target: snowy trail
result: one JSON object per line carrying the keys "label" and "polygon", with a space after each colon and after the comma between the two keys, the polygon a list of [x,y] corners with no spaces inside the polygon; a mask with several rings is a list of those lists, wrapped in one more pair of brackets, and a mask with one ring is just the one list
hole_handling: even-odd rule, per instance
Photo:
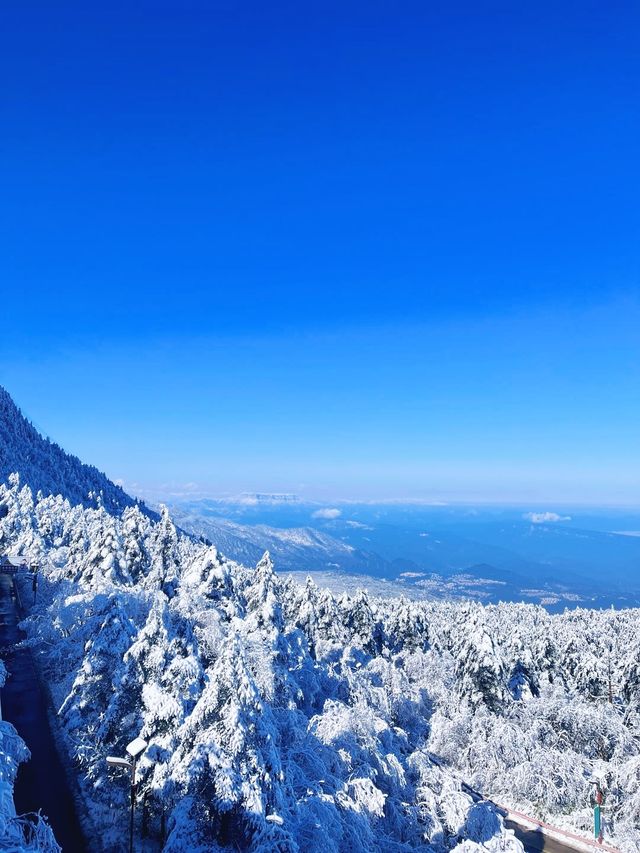
{"label": "snowy trail", "polygon": [[594,840],[583,838],[560,828],[546,824],[503,806],[499,806],[500,810],[505,813],[505,825],[513,830],[526,849],[532,853],[539,851],[546,853],[594,853],[599,850],[609,853],[621,853],[617,849],[604,842],[599,844]]}
{"label": "snowy trail", "polygon": [[513,830],[517,838],[523,845],[528,853],[575,853],[578,848],[571,846],[571,847],[557,840],[544,835],[541,830],[526,829],[514,822],[509,820],[505,820],[505,827]]}
{"label": "snowy trail", "polygon": [[19,621],[11,577],[3,573],[0,577],[0,646],[9,677],[2,691],[2,716],[13,724],[26,743],[31,753],[31,759],[20,766],[15,787],[14,798],[17,812],[22,813],[41,810],[46,814],[64,853],[84,853],[86,848],[63,766],[58,755],[49,724],[45,698],[42,694],[30,652],[26,649],[16,649],[15,645],[24,637],[18,627]]}

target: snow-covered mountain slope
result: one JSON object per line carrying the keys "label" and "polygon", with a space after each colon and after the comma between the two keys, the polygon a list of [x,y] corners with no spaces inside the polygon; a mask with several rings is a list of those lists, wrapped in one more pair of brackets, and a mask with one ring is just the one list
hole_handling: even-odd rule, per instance
{"label": "snow-covered mountain slope", "polygon": [[429,671],[427,636],[416,632],[409,655],[418,654],[408,670],[396,655],[404,644],[400,637],[385,639],[385,625],[364,596],[338,601],[311,583],[304,587],[278,578],[267,555],[250,571],[221,557],[217,550],[179,534],[165,510],[156,524],[134,507],[115,518],[101,507],[88,510],[51,496],[34,502],[30,490],[15,483],[0,488],[0,548],[38,559],[43,575],[39,606],[26,627],[54,695],[68,743],[77,758],[83,789],[106,850],[120,850],[122,814],[126,812],[127,788],[107,776],[105,754],[120,754],[135,735],[150,744],[139,764],[141,796],[145,796],[147,826],[157,848],[174,852],[228,850],[336,853],[469,850],[522,851],[491,805],[474,805],[456,778],[430,759],[427,740],[432,709],[416,674]]}
{"label": "snow-covered mountain slope", "polygon": [[96,468],[82,463],[78,458],[65,452],[60,446],[43,437],[24,416],[5,389],[0,386],[0,481],[4,481],[13,472],[19,473],[22,484],[28,484],[34,493],[41,491],[44,495],[61,494],[74,504],[95,505],[95,496],[99,495],[107,510],[117,512],[137,502]]}
{"label": "snow-covered mountain slope", "polygon": [[[26,624],[29,640],[59,710],[60,724],[95,825],[95,850],[120,852],[128,798],[127,781],[107,774],[105,755],[123,753],[127,742],[140,735],[150,744],[139,764],[139,822],[143,816],[148,834],[145,850],[176,853],[212,851],[354,853],[523,851],[491,804],[472,802],[462,780],[519,809],[589,834],[589,779],[596,773],[607,790],[608,831],[624,851],[640,850],[640,612],[576,610],[556,617],[530,604],[487,606],[434,600],[428,577],[418,580],[430,594],[421,602],[361,592],[338,594],[277,574],[264,546],[280,556],[285,568],[325,567],[336,554],[354,568],[375,556],[326,531],[239,525],[215,518],[206,534],[219,548],[181,533],[165,509],[154,519],[134,505],[86,501],[80,475],[70,483],[63,451],[60,495],[36,495],[24,481],[48,471],[55,491],[56,466],[40,462],[48,446],[17,414],[5,448],[9,466],[13,452],[26,473],[0,485],[0,552],[23,555],[42,566],[38,602]],[[230,552],[256,568],[246,568],[217,550]],[[107,480],[99,490],[111,494]]]}
{"label": "snow-covered mountain slope", "polygon": [[575,611],[554,617],[534,605],[482,605],[331,594],[310,581],[303,585],[278,575],[267,555],[251,570],[225,559],[215,548],[181,535],[165,510],[156,524],[134,507],[115,517],[102,508],[86,509],[52,497],[37,500],[15,482],[0,488],[0,548],[39,560],[44,576],[37,607],[26,627],[60,710],[60,718],[105,849],[117,852],[127,803],[126,783],[106,775],[105,754],[122,754],[127,742],[140,735],[150,744],[139,766],[151,848],[172,852],[233,850],[325,853],[522,851],[490,805],[473,803],[460,784],[463,779],[510,806],[590,834],[589,779],[596,773],[607,790],[608,832],[625,852],[640,849],[640,664],[640,613],[636,611]]}
{"label": "snow-covered mountain slope", "polygon": [[226,519],[200,516],[186,512],[179,507],[171,507],[172,518],[184,530],[198,536],[203,536],[229,557],[244,564],[254,564],[266,550],[270,552],[281,570],[309,571],[334,569],[354,573],[365,573],[372,576],[383,577],[394,576],[398,570],[390,563],[374,553],[357,548],[325,532],[311,527],[293,528],[278,528],[265,525],[245,525]]}

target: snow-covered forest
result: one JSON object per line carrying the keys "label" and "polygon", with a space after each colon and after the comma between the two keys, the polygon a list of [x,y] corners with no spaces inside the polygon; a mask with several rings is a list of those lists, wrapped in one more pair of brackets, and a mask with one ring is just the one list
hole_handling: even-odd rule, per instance
{"label": "snow-covered forest", "polygon": [[150,743],[140,763],[139,819],[153,846],[174,853],[187,850],[316,851],[521,851],[492,805],[473,802],[461,786],[463,780],[500,802],[587,834],[590,830],[589,779],[596,773],[606,788],[607,835],[624,851],[640,850],[640,612],[576,610],[552,617],[541,607],[374,599],[364,592],[336,597],[309,581],[304,586],[277,574],[267,554],[251,569],[230,562],[214,548],[179,533],[165,509],[157,522],[133,505],[114,515],[104,507],[73,506],[65,497],[36,496],[13,475],[0,489],[0,552],[24,555],[42,567],[38,601],[26,623],[29,641],[54,695],[64,742],[71,753],[99,836],[108,850],[119,850],[128,794],[126,779],[106,770],[106,754],[120,755],[136,735]]}

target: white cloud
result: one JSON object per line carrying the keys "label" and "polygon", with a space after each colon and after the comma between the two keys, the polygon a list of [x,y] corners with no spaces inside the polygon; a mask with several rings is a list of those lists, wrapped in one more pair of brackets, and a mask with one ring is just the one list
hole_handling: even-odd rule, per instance
{"label": "white cloud", "polygon": [[535,524],[552,523],[571,521],[571,516],[562,516],[554,512],[550,512],[533,512],[525,513],[522,517]]}
{"label": "white cloud", "polygon": [[324,508],[314,512],[312,515],[313,518],[329,520],[337,518],[341,516],[341,510],[336,508]]}

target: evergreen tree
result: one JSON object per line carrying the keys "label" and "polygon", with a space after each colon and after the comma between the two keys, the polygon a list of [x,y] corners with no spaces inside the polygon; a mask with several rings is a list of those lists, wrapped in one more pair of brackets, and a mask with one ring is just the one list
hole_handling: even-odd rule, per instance
{"label": "evergreen tree", "polygon": [[150,528],[149,519],[143,514],[138,506],[126,508],[122,514],[122,538],[125,564],[132,580],[137,583],[147,574],[150,568],[150,557],[146,541]]}
{"label": "evergreen tree", "polygon": [[457,690],[460,696],[467,699],[475,708],[481,702],[493,711],[499,711],[505,701],[505,688],[506,676],[504,664],[494,643],[478,615],[475,613],[473,620],[469,626],[457,654],[456,670]]}
{"label": "evergreen tree", "polygon": [[160,520],[151,531],[149,538],[149,550],[151,561],[149,572],[143,582],[144,587],[152,590],[157,589],[161,590],[168,598],[172,598],[176,591],[178,580],[178,538],[175,526],[171,520],[167,507],[162,505]]}

